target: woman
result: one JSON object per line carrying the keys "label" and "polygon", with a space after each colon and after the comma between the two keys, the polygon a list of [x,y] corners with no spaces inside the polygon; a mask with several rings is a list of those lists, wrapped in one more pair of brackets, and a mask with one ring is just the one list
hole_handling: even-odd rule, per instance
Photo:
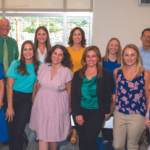
{"label": "woman", "polygon": [[44,62],[47,52],[51,47],[49,34],[47,28],[43,26],[39,26],[36,30],[34,39],[34,43],[35,49],[36,49],[38,53],[38,57],[40,62],[44,63]]}
{"label": "woman", "polygon": [[[67,49],[69,52],[70,53],[73,65],[73,73],[82,68],[81,61],[83,53],[86,47],[85,48],[86,43],[85,34],[82,28],[78,27],[76,27],[71,30],[68,42],[69,47],[67,47]],[[73,127],[72,131],[68,134],[68,137],[72,136],[70,140],[71,143],[74,144],[76,143],[76,140],[77,134],[76,130],[73,126],[72,129]]]}
{"label": "woman", "polygon": [[[121,67],[121,53],[122,49],[120,43],[120,41],[116,38],[111,38],[108,43],[106,48],[105,55],[103,59],[103,68],[104,68],[110,71],[112,76],[113,77],[113,71],[117,68]],[[103,145],[103,146],[106,150],[109,146],[109,141],[113,142],[113,130],[108,128],[103,128],[102,131],[104,140]],[[114,88],[111,98],[112,102],[111,103],[111,114],[113,114],[115,101],[115,93],[116,89],[114,77],[113,79],[114,81]],[[109,120],[104,123],[107,123],[112,124],[111,120]]]}
{"label": "woman", "polygon": [[22,150],[23,148],[23,135],[26,124],[28,122],[30,115],[32,105],[31,98],[31,94],[33,91],[33,87],[35,82],[37,82],[37,78],[36,76],[38,68],[40,64],[36,57],[36,51],[32,42],[33,41],[26,41],[22,44],[21,51],[21,58],[22,59],[13,61],[9,69],[8,70],[6,75],[7,79],[7,95],[8,107],[6,111],[6,117],[9,136],[9,149],[12,150]]}
{"label": "woman", "polygon": [[108,119],[110,115],[110,102],[111,96],[113,89],[113,80],[110,72],[102,68],[102,60],[99,48],[95,46],[91,46],[87,48],[86,48],[83,54],[82,61],[83,68],[76,72],[75,72],[72,83],[71,92],[71,102],[72,110],[75,122],[75,126],[79,136],[79,149],[82,150],[96,150],[97,148],[96,140],[101,129],[104,119]]}
{"label": "woman", "polygon": [[[44,62],[47,52],[51,47],[49,33],[46,27],[44,26],[39,26],[36,30],[34,40],[34,44],[36,51],[37,49],[38,54],[38,58],[40,62],[44,63]],[[35,83],[34,90],[35,93],[37,89],[35,88],[37,87]],[[37,135],[35,139],[36,141],[37,143],[38,141]],[[33,98],[34,100],[34,97]]]}
{"label": "woman", "polygon": [[0,62],[0,143],[3,142],[7,141],[9,137],[8,136],[7,125],[6,124],[4,110],[3,105],[4,105],[3,101],[4,91],[4,79],[3,81],[4,77],[2,66]]}
{"label": "woman", "polygon": [[114,75],[116,86],[116,103],[114,115],[114,127],[113,129],[114,141],[113,145],[115,150],[120,150],[124,149],[124,144],[127,137],[127,149],[136,150],[138,150],[138,141],[143,130],[144,130],[145,126],[144,119],[146,112],[146,104],[147,102],[147,105],[150,100],[149,90],[148,89],[150,76],[148,71],[142,68],[141,63],[141,59],[140,55],[139,50],[136,45],[130,44],[125,46],[123,50],[122,57],[122,64],[121,68],[117,69],[114,70]]}
{"label": "woman", "polygon": [[38,77],[38,88],[39,90],[35,98],[33,105],[30,121],[29,127],[33,130],[35,130],[39,139],[39,150],[48,150],[49,145],[51,150],[56,150],[58,142],[66,139],[69,130],[70,120],[69,116],[69,112],[71,109],[69,111],[70,106],[70,95],[71,87],[72,73],[70,69],[71,65],[70,55],[65,47],[60,45],[56,45],[50,49],[47,54],[47,56],[45,60],[45,64],[42,64],[39,69],[37,79]]}

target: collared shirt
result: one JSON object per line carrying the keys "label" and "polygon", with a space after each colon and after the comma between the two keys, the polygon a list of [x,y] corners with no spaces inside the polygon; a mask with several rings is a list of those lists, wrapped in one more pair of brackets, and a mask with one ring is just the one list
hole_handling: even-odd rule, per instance
{"label": "collared shirt", "polygon": [[143,68],[148,69],[146,70],[150,71],[150,49],[149,51],[145,51],[143,48],[143,47],[142,45],[139,49],[142,61],[142,64]]}
{"label": "collared shirt", "polygon": [[47,49],[46,47],[43,54],[41,54],[41,53],[39,49],[40,48],[37,49],[38,53],[40,63],[41,61],[43,64],[47,53]]}
{"label": "collared shirt", "polygon": [[[17,41],[14,39],[8,36],[7,35],[6,41],[8,53],[8,65],[10,66],[13,60],[17,60],[19,56],[19,52],[17,44]],[[4,36],[3,38],[0,34],[0,61],[3,65],[3,61],[4,49]]]}

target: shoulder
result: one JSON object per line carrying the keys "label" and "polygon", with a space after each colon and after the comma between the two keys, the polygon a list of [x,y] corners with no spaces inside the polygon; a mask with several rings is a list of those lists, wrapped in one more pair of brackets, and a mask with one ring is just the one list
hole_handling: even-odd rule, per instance
{"label": "shoulder", "polygon": [[74,74],[72,72],[68,67],[62,66],[62,69],[61,69],[63,73],[69,73]]}
{"label": "shoulder", "polygon": [[82,69],[80,69],[74,73],[74,76],[79,76],[80,70]]}
{"label": "shoulder", "polygon": [[20,64],[20,60],[14,60],[11,64],[11,66],[19,66]]}
{"label": "shoulder", "polygon": [[120,69],[118,68],[116,68],[113,73],[115,75],[117,75],[118,70]]}
{"label": "shoulder", "polygon": [[84,46],[86,47],[83,47],[83,51],[84,50],[88,47]]}
{"label": "shoulder", "polygon": [[8,35],[8,40],[15,44],[17,44],[17,41],[9,36]]}
{"label": "shoulder", "polygon": [[140,54],[143,50],[144,52],[143,46],[139,47]]}
{"label": "shoulder", "polygon": [[148,78],[150,77],[150,72],[148,70],[144,69],[145,77]]}
{"label": "shoulder", "polygon": [[43,64],[40,62],[39,70],[40,69],[48,68],[50,65],[49,63],[43,63]]}
{"label": "shoulder", "polygon": [[70,46],[68,47],[65,48],[68,50],[68,51],[72,49],[71,48]]}

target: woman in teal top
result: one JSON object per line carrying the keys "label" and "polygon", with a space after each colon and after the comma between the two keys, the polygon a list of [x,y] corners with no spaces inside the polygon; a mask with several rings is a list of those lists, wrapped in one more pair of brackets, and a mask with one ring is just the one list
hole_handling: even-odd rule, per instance
{"label": "woman in teal top", "polygon": [[113,89],[113,79],[110,72],[102,68],[102,59],[101,57],[99,48],[95,46],[91,46],[86,48],[83,54],[82,58],[82,62],[83,68],[75,72],[72,83],[71,92],[71,100],[72,112],[74,119],[75,123],[75,127],[77,131],[79,138],[79,149],[82,150],[97,150],[97,143],[96,143],[98,135],[102,127],[102,126],[104,119],[108,119],[110,115],[110,102],[111,96]]}
{"label": "woman in teal top", "polygon": [[33,87],[35,83],[36,81],[37,83],[37,76],[36,78],[38,68],[40,64],[41,63],[37,60],[36,53],[34,46],[32,42],[33,41],[25,41],[22,46],[21,51],[21,58],[22,59],[13,61],[9,69],[8,70],[6,75],[7,79],[7,101],[8,103],[6,113],[6,117],[8,130],[9,138],[9,149],[12,150],[22,150],[23,148],[23,135],[26,124],[28,122],[30,115],[32,104],[31,99],[31,95],[33,91]]}

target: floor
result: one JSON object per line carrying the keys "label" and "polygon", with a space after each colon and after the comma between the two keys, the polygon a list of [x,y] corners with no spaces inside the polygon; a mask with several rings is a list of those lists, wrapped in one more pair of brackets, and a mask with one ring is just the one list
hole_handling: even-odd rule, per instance
{"label": "floor", "polygon": [[[27,145],[27,149],[25,147],[24,145],[24,150],[26,149],[27,150],[34,150],[38,150],[38,144],[39,143],[35,142],[35,132],[29,129],[28,126],[27,126],[25,130],[26,131],[29,142],[28,147]],[[74,145],[73,145],[68,141],[67,140],[63,141],[58,144],[58,149],[56,150],[79,150],[78,145],[78,140],[77,138],[77,143]],[[144,143],[139,147],[139,150],[147,150],[148,147],[146,141],[142,142]],[[8,146],[2,147],[1,142],[0,144],[0,150],[9,150]],[[101,137],[101,134],[100,135]]]}

